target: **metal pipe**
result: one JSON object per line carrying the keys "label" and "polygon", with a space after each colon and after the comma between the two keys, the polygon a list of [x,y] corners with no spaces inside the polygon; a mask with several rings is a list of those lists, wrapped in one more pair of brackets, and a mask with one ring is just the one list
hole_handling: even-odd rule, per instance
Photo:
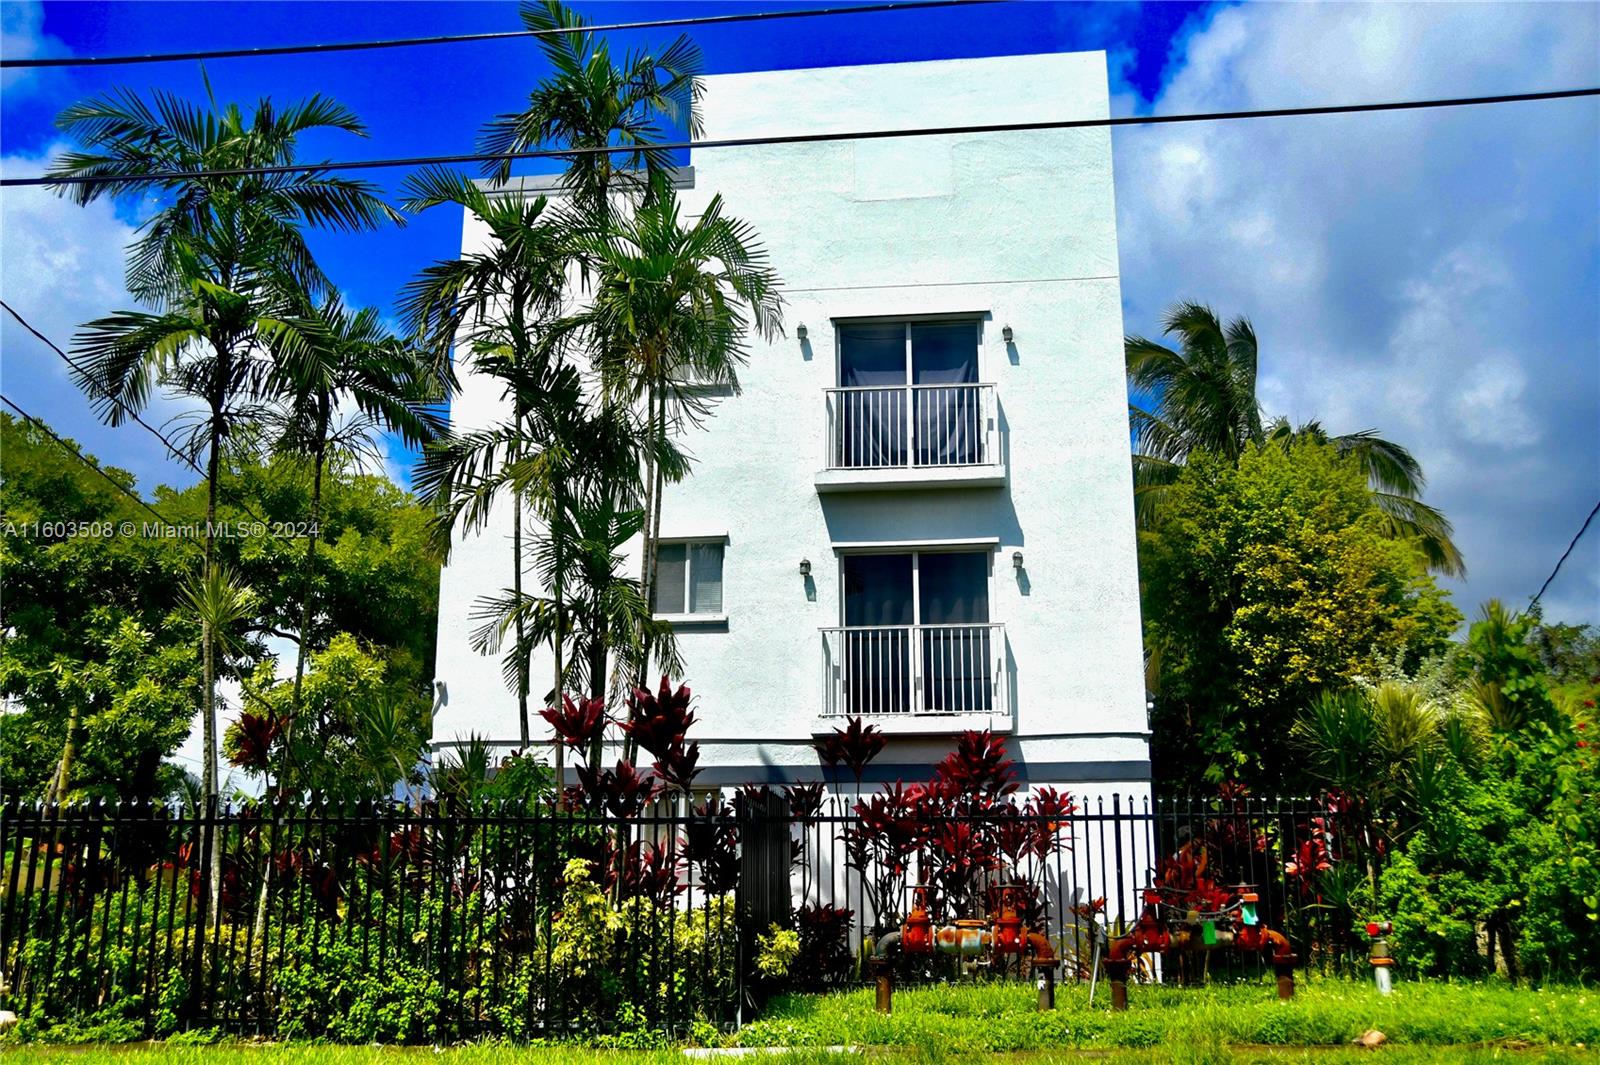
{"label": "metal pipe", "polygon": [[1055,976],[1056,964],[1054,960],[1040,962],[1035,960],[1034,967],[1039,973],[1037,981],[1038,997],[1038,1012],[1054,1011],[1055,1007]]}
{"label": "metal pipe", "polygon": [[893,967],[887,958],[875,954],[869,961],[869,966],[875,979],[876,987],[875,1007],[877,1012],[885,1014],[892,1014],[893,992]]}

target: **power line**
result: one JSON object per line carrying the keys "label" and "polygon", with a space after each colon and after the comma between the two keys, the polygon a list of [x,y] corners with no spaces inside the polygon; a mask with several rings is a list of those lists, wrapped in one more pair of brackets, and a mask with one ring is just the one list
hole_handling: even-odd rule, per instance
{"label": "power line", "polygon": [[[173,457],[185,463],[203,478],[209,479],[209,473],[166,436],[143,420],[139,414],[119,399],[112,397],[112,401],[136,423],[164,444]],[[78,366],[60,347],[34,327],[6,301],[0,299],[0,305],[24,328],[53,351],[71,370],[78,371]],[[236,498],[232,501],[258,523],[266,524],[265,520],[243,501]]]}
{"label": "power line", "polygon": [[73,455],[83,464],[160,521],[164,526],[172,526],[176,524],[156,510],[152,506],[90,459],[70,443],[58,435],[43,421],[29,414],[9,398],[0,393],[0,400],[17,412],[20,416],[40,429],[59,445]]}
{"label": "power line", "polygon": [[1556,563],[1552,571],[1530,603],[1530,610],[1537,605],[1545,592],[1558,574],[1563,564],[1571,554],[1582,537],[1600,510],[1600,501],[1597,501],[1578,531]]}
{"label": "power line", "polygon": [[632,154],[648,151],[724,148],[1012,132],[1032,132],[1085,128],[1130,126],[1446,108],[1600,96],[1600,87],[1583,88],[1519,94],[1234,111],[916,128],[837,133],[793,134],[658,143],[643,145],[580,147],[501,153],[476,153],[187,171],[160,171],[134,175],[83,175],[0,179],[0,187],[117,184],[146,181],[377,169],[547,158],[568,159],[597,155]]}
{"label": "power line", "polygon": [[[119,400],[113,398],[113,402],[138,424],[162,442],[166,446],[173,457],[183,462],[202,476],[206,476],[206,471],[168,438],[141,418],[139,414]],[[0,299],[0,307],[8,313],[25,329],[48,347],[74,371],[79,369],[76,363],[56,344],[37,330],[6,301]]]}
{"label": "power line", "polygon": [[557,36],[668,27],[689,27],[798,18],[865,14],[964,6],[996,2],[1000,0],[909,0],[848,7],[820,8],[665,19],[545,29],[429,36],[369,41],[341,42],[132,55],[0,59],[0,68],[87,67],[181,61],[326,53]]}

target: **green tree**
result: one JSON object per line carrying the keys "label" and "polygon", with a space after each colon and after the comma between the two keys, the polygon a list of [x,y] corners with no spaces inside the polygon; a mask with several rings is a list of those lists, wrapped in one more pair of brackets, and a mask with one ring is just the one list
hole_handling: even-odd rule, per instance
{"label": "green tree", "polygon": [[[201,669],[194,653],[199,633],[193,619],[181,611],[171,589],[192,569],[199,545],[109,534],[126,521],[141,525],[155,519],[30,423],[0,413],[0,569],[5,575],[5,594],[0,600],[0,692],[10,705],[0,719],[0,778],[7,793],[41,798],[54,778],[65,797],[151,798],[165,792],[172,781],[162,779],[162,762],[181,744],[200,699]],[[132,492],[135,480],[123,470],[102,466],[106,475]],[[75,523],[109,535],[69,535],[60,523]]]}
{"label": "green tree", "polygon": [[[311,652],[309,671],[298,681],[279,677],[269,660],[243,681],[246,709],[224,737],[224,751],[233,763],[256,775],[267,776],[277,764],[295,766],[293,786],[313,796],[332,796],[342,801],[388,797],[396,783],[414,781],[431,728],[427,697],[403,677],[394,676],[382,654],[363,648],[354,635],[338,633],[324,649]],[[281,723],[297,720],[301,726],[291,730]]]}
{"label": "green tree", "polygon": [[1316,420],[1294,428],[1285,418],[1265,424],[1257,397],[1258,345],[1253,325],[1243,316],[1224,323],[1210,307],[1188,301],[1171,307],[1163,321],[1163,334],[1178,338],[1176,349],[1136,335],[1125,338],[1126,372],[1135,401],[1129,404],[1134,440],[1135,511],[1143,529],[1159,524],[1169,489],[1192,454],[1202,452],[1236,463],[1252,447],[1270,440],[1284,445],[1303,437],[1331,444],[1362,467],[1388,536],[1416,541],[1432,569],[1461,576],[1466,566],[1451,539],[1452,527],[1443,514],[1420,500],[1426,480],[1419,464],[1407,449],[1369,430],[1331,437]]}
{"label": "green tree", "polygon": [[[319,548],[311,614],[303,637],[313,651],[328,646],[339,633],[349,633],[371,654],[383,659],[390,679],[426,696],[433,674],[440,562],[432,541],[432,511],[383,475],[363,472],[349,456],[333,456],[324,468],[318,516]],[[284,453],[267,459],[238,455],[225,456],[220,480],[222,499],[217,508],[222,524],[254,529],[252,514],[269,522],[264,535],[237,536],[217,541],[218,562],[232,568],[256,592],[256,614],[250,625],[257,639],[271,637],[298,644],[306,592],[304,577],[306,519],[315,487],[315,473],[307,457]],[[158,488],[154,505],[176,522],[201,521],[208,502],[205,484],[180,489]],[[265,651],[262,647],[242,668],[251,673]]]}
{"label": "green tree", "polygon": [[1435,975],[1470,974],[1502,967],[1513,977],[1526,973],[1548,979],[1590,979],[1600,970],[1600,811],[1593,802],[1600,789],[1600,761],[1589,737],[1596,724],[1593,707],[1580,701],[1564,707],[1552,695],[1560,674],[1551,671],[1541,621],[1490,601],[1452,657],[1458,697],[1436,757],[1418,763],[1414,786],[1404,798],[1412,813],[1409,835],[1391,839],[1396,853],[1382,873],[1376,901],[1381,913],[1394,916],[1397,957],[1420,971]]}
{"label": "green tree", "polygon": [[[605,232],[587,232],[578,240],[579,257],[595,268],[594,292],[589,305],[553,326],[555,337],[577,336],[591,354],[607,401],[642,410],[651,446],[644,451],[646,506],[640,585],[645,602],[650,601],[655,572],[664,484],[679,478],[665,459],[676,452],[673,438],[707,411],[707,388],[738,392],[737,370],[747,359],[746,343],[751,329],[769,338],[782,328],[779,282],[751,226],[726,214],[721,196],[713,196],[698,218],[686,225],[673,190],[663,182],[632,213]],[[641,659],[635,681],[642,684],[649,664]]]}
{"label": "green tree", "polygon": [[[164,761],[182,742],[201,703],[200,621],[181,590],[196,579],[199,542],[143,534],[155,516],[86,467],[34,425],[0,415],[0,564],[5,569],[6,593],[0,606],[0,688],[10,711],[0,716],[0,776],[7,794],[41,796],[68,761],[66,796],[147,799],[172,794],[182,774]],[[386,703],[406,715],[390,731],[425,730],[436,628],[439,563],[430,543],[430,511],[383,477],[356,473],[347,460],[331,461],[323,479],[322,541],[309,642],[324,648],[342,633],[382,668],[386,690],[405,694]],[[231,611],[239,638],[232,654],[218,656],[216,676],[250,678],[262,689],[268,637],[295,639],[304,601],[301,540],[252,527],[254,513],[285,530],[304,525],[315,478],[308,459],[286,454],[265,462],[229,453],[221,467],[219,521],[253,533],[217,541],[217,572],[229,571],[255,592],[246,612]],[[203,483],[180,489],[157,487],[151,504],[175,525],[200,522],[208,509],[208,487]],[[73,522],[116,531],[116,535],[65,535],[61,523]],[[134,480],[124,471],[102,466],[108,476],[132,492]],[[245,712],[265,714],[246,691]],[[115,530],[131,522],[132,536]]]}
{"label": "green tree", "polygon": [[1321,690],[1378,677],[1387,662],[1415,665],[1444,649],[1460,617],[1426,572],[1421,555],[1409,542],[1388,539],[1359,465],[1330,445],[1302,439],[1283,446],[1249,446],[1236,463],[1204,452],[1193,455],[1169,487],[1160,529],[1141,533],[1140,548],[1151,687],[1156,694],[1154,756],[1160,780],[1191,785],[1230,778],[1269,788],[1301,779],[1287,741],[1290,726]]}
{"label": "green tree", "polygon": [[[207,453],[208,523],[203,563],[208,581],[213,577],[215,511],[222,450],[235,425],[239,401],[261,393],[268,379],[265,352],[286,341],[281,322],[307,294],[318,294],[328,286],[302,238],[304,225],[364,230],[398,218],[368,183],[317,172],[200,176],[196,172],[294,164],[299,136],[323,128],[364,135],[365,129],[351,111],[318,95],[282,110],[263,98],[247,118],[236,104],[207,110],[158,90],[148,99],[121,88],[65,109],[57,124],[83,145],[51,163],[49,175],[65,179],[115,177],[116,183],[62,184],[58,189],[82,205],[109,194],[134,203],[159,203],[128,250],[127,285],[135,298],[155,311],[121,311],[87,324],[74,343],[77,379],[103,418],[114,426],[142,407],[157,386],[203,401],[207,413],[190,434],[190,448]],[[206,670],[203,695],[204,785],[207,798],[216,798],[218,785],[213,631],[202,630]]]}
{"label": "green tree", "polygon": [[[290,729],[299,718],[299,695],[311,642],[308,638],[313,608],[323,477],[330,455],[358,460],[371,456],[376,433],[385,430],[395,433],[408,445],[418,447],[435,440],[445,429],[441,415],[431,406],[443,397],[448,383],[447,363],[428,364],[422,355],[383,326],[378,310],[370,307],[351,313],[337,297],[328,299],[288,326],[300,334],[300,343],[280,346],[284,358],[273,367],[274,389],[285,398],[268,410],[277,427],[274,449],[307,456],[313,471],[299,620],[296,626],[295,711],[290,717]],[[353,413],[339,414],[340,404],[353,405]]]}

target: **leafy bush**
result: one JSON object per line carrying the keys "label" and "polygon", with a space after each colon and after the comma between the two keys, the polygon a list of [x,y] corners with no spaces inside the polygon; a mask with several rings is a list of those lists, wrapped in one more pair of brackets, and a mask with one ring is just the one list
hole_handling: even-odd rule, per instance
{"label": "leafy bush", "polygon": [[853,910],[829,904],[801,906],[795,915],[799,940],[799,956],[792,970],[792,982],[796,990],[815,991],[829,990],[845,985],[853,977],[855,961],[848,942],[854,918]]}
{"label": "leafy bush", "polygon": [[764,979],[777,980],[788,976],[793,963],[800,952],[800,939],[798,933],[774,922],[766,932],[757,936],[756,972]]}
{"label": "leafy bush", "polygon": [[374,960],[365,954],[360,944],[346,942],[331,936],[308,936],[295,943],[284,966],[277,975],[278,1002],[276,1012],[278,1034],[287,1039],[321,1038],[354,1043],[435,1041],[441,1035],[438,1020],[443,1015],[447,992],[434,972],[401,953]]}

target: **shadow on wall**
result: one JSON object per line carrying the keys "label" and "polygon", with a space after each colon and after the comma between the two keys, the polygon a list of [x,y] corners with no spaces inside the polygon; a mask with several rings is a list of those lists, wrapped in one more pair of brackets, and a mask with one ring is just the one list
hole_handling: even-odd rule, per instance
{"label": "shadow on wall", "polygon": [[902,491],[894,493],[894,506],[884,506],[884,497],[877,493],[831,493],[818,496],[827,532],[831,543],[883,543],[887,546],[908,541],[948,540],[953,541],[995,539],[1005,548],[1026,548],[1026,542],[1008,484],[1000,488],[975,488]]}

